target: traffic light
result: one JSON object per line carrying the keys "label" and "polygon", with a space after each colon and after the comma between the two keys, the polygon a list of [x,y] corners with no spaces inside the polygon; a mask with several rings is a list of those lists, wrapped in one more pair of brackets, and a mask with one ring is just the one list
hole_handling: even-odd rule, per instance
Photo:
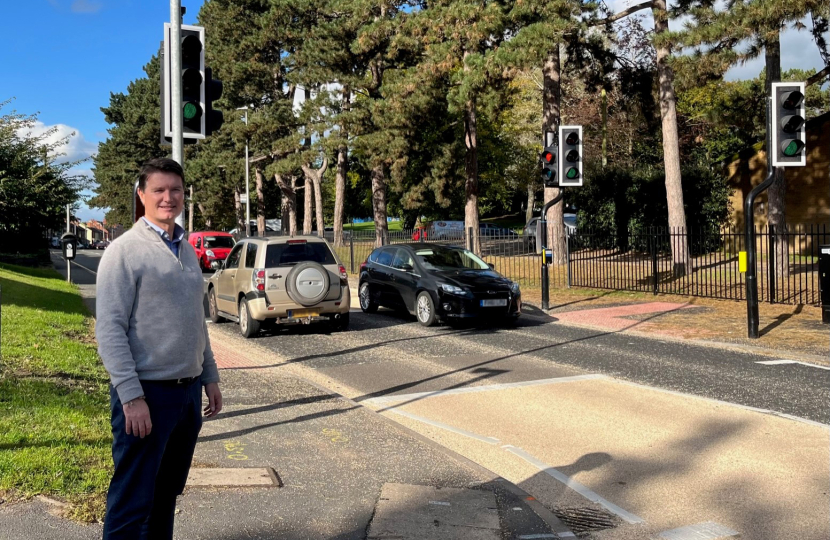
{"label": "traffic light", "polygon": [[583,182],[582,130],[582,126],[559,126],[559,155],[560,177],[559,184],[561,187],[572,186],[582,186]]}
{"label": "traffic light", "polygon": [[770,128],[771,129],[772,163],[773,167],[788,166],[806,166],[805,142],[806,138],[805,125],[805,107],[804,103],[805,87],[805,82],[797,82],[793,83],[772,83],[772,116]]}
{"label": "traffic light", "polygon": [[171,32],[169,23],[165,23],[164,58],[162,81],[163,117],[162,129],[164,138],[172,138],[172,76],[181,76],[183,136],[186,142],[206,138],[206,83],[204,57],[204,27],[181,25],[181,74],[172,74],[171,57]]}
{"label": "traffic light", "polygon": [[544,187],[558,187],[557,167],[556,165],[557,159],[557,150],[555,146],[546,146],[540,156],[540,161],[542,165],[542,171],[541,176]]}
{"label": "traffic light", "polygon": [[212,78],[212,69],[207,66],[205,70],[206,78],[206,112],[205,123],[206,135],[210,135],[220,129],[224,121],[224,117],[222,111],[213,109],[213,102],[219,99],[222,95],[223,89],[223,85],[221,81]]}

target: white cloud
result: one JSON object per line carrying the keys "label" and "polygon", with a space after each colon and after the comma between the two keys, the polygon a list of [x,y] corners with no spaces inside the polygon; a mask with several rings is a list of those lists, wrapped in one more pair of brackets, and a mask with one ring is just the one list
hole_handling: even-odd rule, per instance
{"label": "white cloud", "polygon": [[97,149],[97,144],[86,140],[78,130],[70,126],[64,124],[46,125],[40,121],[36,121],[32,127],[28,129],[23,129],[18,132],[19,136],[40,136],[52,130],[55,130],[44,138],[43,142],[47,144],[52,144],[57,143],[63,140],[64,142],[55,148],[54,154],[66,154],[59,157],[58,162],[76,161],[88,159],[96,153]]}
{"label": "white cloud", "polygon": [[[792,69],[802,69],[807,70],[813,68],[818,70],[822,69],[824,65],[812,35],[809,30],[799,31],[789,28],[780,34],[781,60],[781,68],[782,72]],[[742,65],[733,67],[725,75],[725,79],[729,81],[751,79],[759,75],[765,64],[764,51],[758,57]],[[803,23],[810,27],[810,21],[805,19]]]}

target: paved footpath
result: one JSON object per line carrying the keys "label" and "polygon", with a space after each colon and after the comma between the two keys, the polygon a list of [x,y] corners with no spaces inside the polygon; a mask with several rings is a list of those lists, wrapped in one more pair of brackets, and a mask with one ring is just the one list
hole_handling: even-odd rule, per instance
{"label": "paved footpath", "polygon": [[[481,467],[366,408],[270,365],[266,355],[252,356],[215,339],[214,347],[221,371],[225,410],[204,425],[194,459],[193,485],[214,469],[234,469],[213,478],[214,486],[189,486],[178,504],[175,539],[233,540],[241,538],[277,540],[357,540],[367,538],[427,538],[440,529],[439,538],[456,539],[573,538],[572,533],[552,514],[517,487]],[[83,540],[100,538],[102,525],[80,525],[58,517],[61,507],[40,499],[26,504],[0,504],[0,540],[51,539]],[[271,470],[271,486],[245,487],[234,484],[246,482],[237,472]]]}

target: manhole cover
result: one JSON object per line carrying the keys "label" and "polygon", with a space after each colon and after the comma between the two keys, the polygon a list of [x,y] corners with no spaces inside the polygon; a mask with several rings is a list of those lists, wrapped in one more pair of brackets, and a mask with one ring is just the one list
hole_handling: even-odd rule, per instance
{"label": "manhole cover", "polygon": [[604,530],[614,528],[619,524],[618,519],[613,515],[603,511],[588,507],[581,508],[560,508],[554,509],[554,514],[577,535],[584,536],[593,531]]}

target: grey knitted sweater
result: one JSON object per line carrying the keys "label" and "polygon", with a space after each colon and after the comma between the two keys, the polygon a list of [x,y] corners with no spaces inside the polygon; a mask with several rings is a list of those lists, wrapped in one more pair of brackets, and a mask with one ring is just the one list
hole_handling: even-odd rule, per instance
{"label": "grey knitted sweater", "polygon": [[100,356],[121,401],[126,402],[144,395],[140,380],[168,380],[202,375],[201,384],[219,382],[219,375],[209,341],[203,310],[204,282],[195,252],[189,243],[181,241],[178,257],[165,245],[158,233],[141,220],[107,248],[99,264],[96,295],[96,334]]}

